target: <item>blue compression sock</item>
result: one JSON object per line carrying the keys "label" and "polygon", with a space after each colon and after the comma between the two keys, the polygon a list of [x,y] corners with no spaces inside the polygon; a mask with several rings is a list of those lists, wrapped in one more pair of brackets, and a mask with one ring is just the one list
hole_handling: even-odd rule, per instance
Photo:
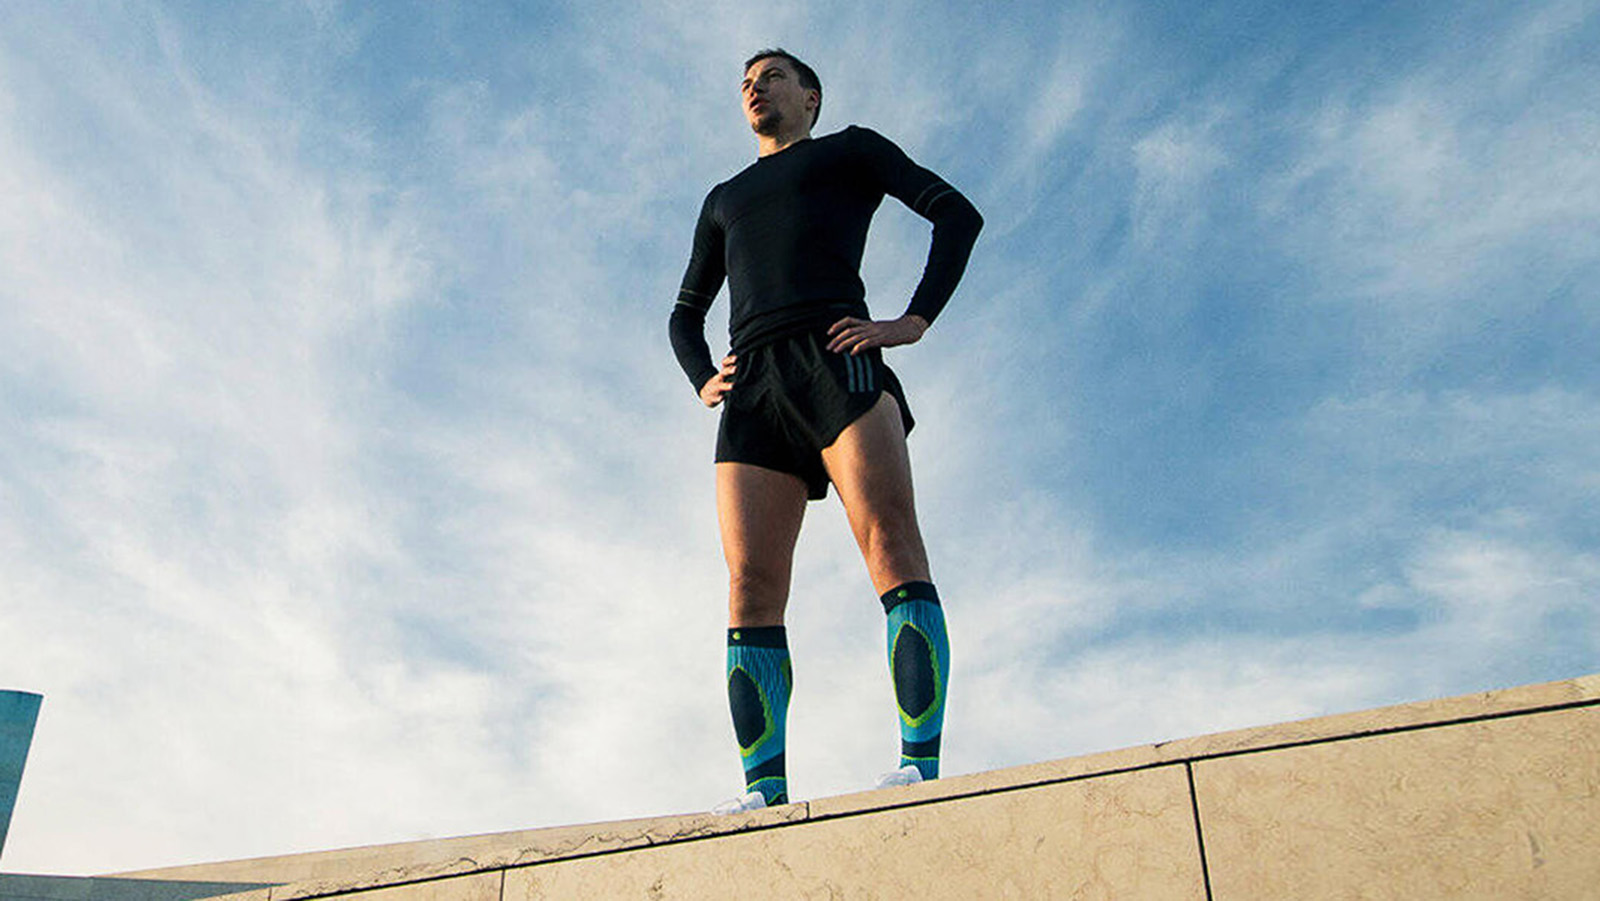
{"label": "blue compression sock", "polygon": [[944,616],[935,587],[927,582],[908,582],[884,594],[881,599],[887,616],[888,652],[899,714],[901,737],[901,766],[915,764],[925,780],[938,778],[941,739],[949,671],[949,645]]}
{"label": "blue compression sock", "polygon": [[759,791],[769,806],[787,803],[785,756],[785,722],[792,684],[792,674],[785,627],[729,628],[728,633],[727,662],[729,701],[745,774],[746,791]]}

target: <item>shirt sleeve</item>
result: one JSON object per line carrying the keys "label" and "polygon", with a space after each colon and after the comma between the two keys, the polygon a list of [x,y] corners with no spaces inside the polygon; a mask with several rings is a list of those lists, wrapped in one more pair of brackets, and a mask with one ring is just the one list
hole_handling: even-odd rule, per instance
{"label": "shirt sleeve", "polygon": [[706,315],[726,277],[723,231],[713,215],[715,189],[706,198],[696,225],[691,255],[669,322],[669,337],[678,363],[697,391],[717,373],[705,335]]}
{"label": "shirt sleeve", "polygon": [[913,162],[897,145],[870,129],[854,128],[855,135],[883,191],[899,200],[914,212],[933,223],[933,231],[927,262],[920,281],[905,312],[918,315],[931,324],[953,294],[963,274],[983,221],[981,214],[962,194],[937,175]]}

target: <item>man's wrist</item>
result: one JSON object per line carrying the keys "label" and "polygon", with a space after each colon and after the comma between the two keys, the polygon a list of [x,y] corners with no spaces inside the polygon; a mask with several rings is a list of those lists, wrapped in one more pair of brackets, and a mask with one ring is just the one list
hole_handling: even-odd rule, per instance
{"label": "man's wrist", "polygon": [[697,394],[700,394],[708,383],[717,376],[718,370],[713,368],[705,371],[690,380]]}

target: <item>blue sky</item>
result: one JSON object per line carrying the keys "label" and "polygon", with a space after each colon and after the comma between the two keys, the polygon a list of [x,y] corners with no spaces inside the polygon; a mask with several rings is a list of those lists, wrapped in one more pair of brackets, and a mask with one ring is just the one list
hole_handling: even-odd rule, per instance
{"label": "blue sky", "polygon": [[[951,622],[955,663],[945,769],[968,772],[1237,727],[1592,673],[1600,646],[1600,356],[1600,7],[1593,3],[1093,4],[794,3],[777,10],[730,3],[9,3],[0,51],[0,686],[43,692],[46,702],[3,862],[7,871],[85,873],[705,809],[739,787],[721,674],[724,587],[709,460],[716,419],[697,406],[664,332],[703,193],[755,155],[737,104],[738,66],[752,49],[781,43],[815,65],[827,91],[820,133],[854,122],[876,128],[969,194],[988,221],[963,287],[923,343],[893,353],[920,424],[911,441],[923,522]],[[802,798],[858,790],[894,762],[896,740],[878,607],[834,500],[809,508],[790,613],[798,685],[791,714],[791,784]],[[875,312],[897,315],[921,271],[927,226],[891,201],[878,215],[864,270]]]}

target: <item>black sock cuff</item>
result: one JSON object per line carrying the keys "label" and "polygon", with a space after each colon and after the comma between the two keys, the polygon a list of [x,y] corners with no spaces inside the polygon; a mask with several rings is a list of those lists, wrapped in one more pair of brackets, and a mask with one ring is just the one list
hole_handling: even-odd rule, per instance
{"label": "black sock cuff", "polygon": [[787,649],[786,627],[780,625],[763,627],[736,627],[727,629],[727,643],[729,647],[742,646]]}
{"label": "black sock cuff", "polygon": [[912,600],[919,600],[928,602],[937,606],[940,602],[937,591],[934,585],[928,582],[918,581],[911,581],[903,584],[883,594],[880,599],[886,614],[900,604]]}
{"label": "black sock cuff", "polygon": [[752,785],[761,779],[776,778],[786,778],[786,769],[785,754],[781,753],[768,760],[744,771],[747,785]]}
{"label": "black sock cuff", "polygon": [[940,757],[941,735],[936,735],[930,739],[918,742],[914,741],[901,740],[901,753],[903,757],[910,759],[936,759]]}

